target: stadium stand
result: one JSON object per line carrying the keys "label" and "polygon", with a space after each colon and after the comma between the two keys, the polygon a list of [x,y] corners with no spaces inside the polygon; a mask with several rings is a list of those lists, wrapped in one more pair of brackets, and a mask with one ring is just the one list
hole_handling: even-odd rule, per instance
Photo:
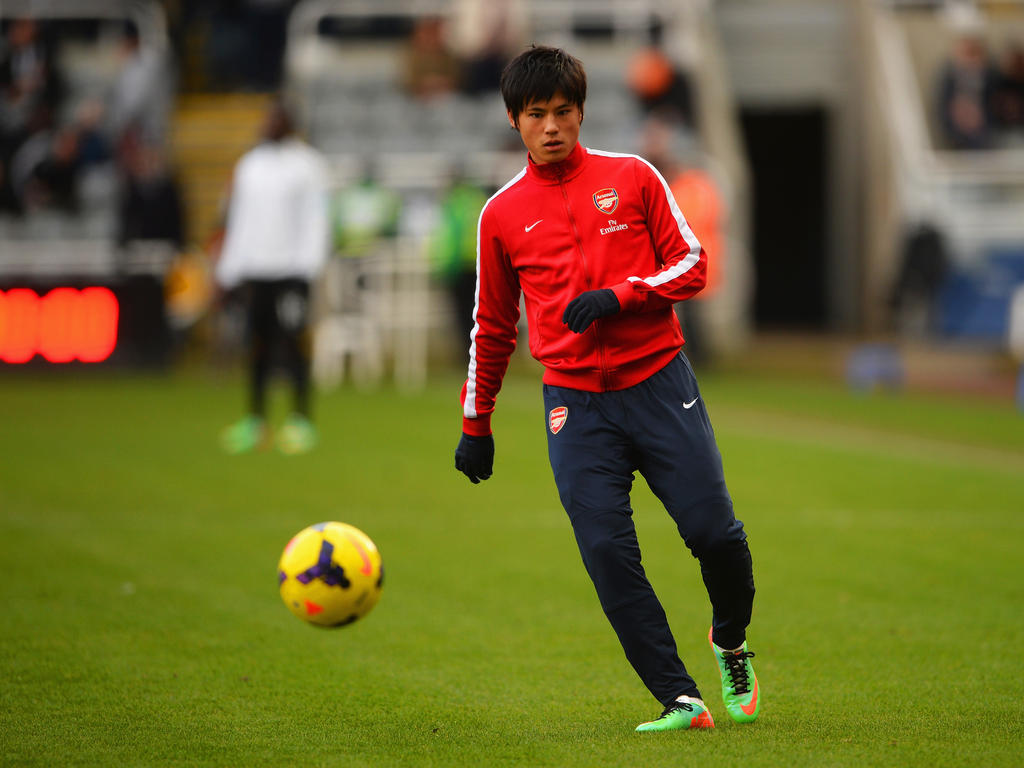
{"label": "stadium stand", "polygon": [[[978,5],[955,3],[886,2],[868,5],[866,66],[868,90],[881,108],[868,131],[869,162],[875,194],[869,199],[866,304],[874,327],[878,328],[894,287],[904,282],[911,258],[929,270],[941,270],[927,309],[896,314],[897,325],[902,331],[1004,348],[1013,292],[1024,280],[1024,149],[996,134],[985,148],[954,149],[942,131],[939,79],[957,40],[970,34],[993,52],[1024,39],[1024,9],[1017,3],[993,2]],[[921,232],[932,232],[931,260],[921,255]]]}
{"label": "stadium stand", "polygon": [[[33,3],[14,0],[0,4],[0,22],[5,33],[5,55],[16,56],[23,29],[35,28],[37,39],[46,46],[47,75],[59,80],[57,96],[35,107],[10,146],[13,154],[4,157],[12,193],[0,215],[0,288],[25,287],[42,296],[55,287],[108,286],[118,295],[123,327],[129,330],[118,345],[118,359],[157,363],[167,352],[167,332],[162,297],[162,280],[174,251],[165,244],[138,240],[117,248],[119,198],[118,163],[133,146],[160,142],[165,118],[159,107],[168,104],[173,82],[164,66],[167,53],[166,23],[160,6],[153,2],[119,2]],[[19,88],[4,93],[12,99],[3,105],[5,126],[17,125]],[[132,53],[127,45],[129,40],[141,43]]]}
{"label": "stadium stand", "polygon": [[[627,152],[644,151],[649,104],[639,100],[631,82],[639,53],[650,50],[654,25],[691,101],[676,146],[698,155],[723,194],[725,271],[721,285],[702,304],[709,343],[719,352],[743,351],[750,337],[755,262],[760,275],[764,253],[751,254],[752,174],[741,111],[813,102],[826,105],[823,211],[830,228],[814,258],[827,264],[828,285],[822,291],[831,311],[824,323],[832,330],[956,341],[1005,350],[1013,292],[1024,282],[1024,134],[998,110],[985,148],[955,148],[943,130],[940,80],[958,40],[968,31],[988,47],[995,83],[1013,86],[1014,47],[1024,41],[1024,7],[1004,0],[970,3],[915,0],[747,4],[701,0],[518,0],[503,56],[532,41],[566,46],[585,61],[592,82],[581,139],[589,146]],[[283,87],[298,107],[304,133],[329,158],[335,190],[348,190],[372,167],[375,181],[401,198],[401,218],[393,233],[379,239],[355,279],[365,294],[355,315],[339,310],[337,285],[320,291],[325,320],[317,354],[321,381],[332,383],[350,375],[367,384],[390,374],[412,388],[424,381],[428,358],[461,359],[463,340],[454,338],[451,308],[424,252],[436,222],[438,199],[454,172],[491,192],[521,169],[525,156],[494,87],[481,86],[495,62],[456,34],[439,37],[453,48],[421,66],[444,71],[446,57],[475,51],[478,79],[417,90],[407,77],[411,36],[430,19],[452,29],[473,29],[488,4],[470,0],[301,0],[289,16]],[[209,92],[222,80],[197,70],[195,60],[217,42],[211,26],[185,29],[178,42],[184,88],[154,129],[177,176],[183,201],[185,249],[194,255],[184,271],[170,269],[181,248],[146,242],[123,243],[115,149],[88,144],[112,119],[102,108],[124,75],[122,41],[128,20],[147,52],[169,51],[165,13],[157,2],[83,0],[73,4],[8,0],[0,6],[2,31],[29,13],[40,18],[63,82],[53,135],[33,146],[40,175],[53,186],[21,215],[0,211],[0,287],[29,286],[40,293],[56,285],[120,284],[127,275],[188,293],[188,309],[171,325],[194,323],[210,304],[202,290],[219,227],[231,166],[255,138],[267,91]],[[38,162],[74,142],[89,147],[89,162],[80,163],[71,203],[60,194],[69,176],[59,162]],[[849,54],[834,51],[839,32],[797,44],[809,30],[842,28]],[[788,78],[801,81],[800,89],[777,85]]]}
{"label": "stadium stand", "polygon": [[[371,373],[379,370],[380,355],[361,354],[352,344],[367,337],[366,324],[380,326],[376,335],[404,348],[403,354],[387,349],[408,384],[423,380],[428,348],[460,346],[464,340],[451,340],[451,308],[436,286],[428,281],[425,247],[438,198],[455,166],[466,179],[492,191],[516,174],[525,163],[521,142],[509,128],[497,88],[467,95],[457,87],[425,97],[410,94],[402,85],[409,40],[419,19],[432,18],[455,24],[467,3],[338,2],[307,0],[298,4],[290,19],[286,65],[286,86],[298,103],[311,142],[328,155],[339,189],[356,180],[367,158],[373,157],[379,182],[400,193],[405,205],[398,239],[385,244],[372,260],[376,285],[393,287],[400,276],[406,293],[380,295],[365,303],[375,315],[350,319],[363,331],[346,330],[338,312],[330,310],[321,325],[315,369],[324,372],[320,379],[338,380],[338,360],[349,356],[357,367],[361,356]],[[644,114],[628,83],[631,60],[648,42],[653,21],[661,27],[664,47],[691,82],[696,115],[693,141],[731,182],[730,193],[742,200],[745,174],[734,116],[708,5],[701,2],[661,2],[657,0],[574,2],[551,1],[515,3],[525,25],[519,47],[529,42],[564,45],[586,63],[590,85],[581,140],[589,146],[627,152],[641,150]],[[744,249],[746,220],[743,206],[733,203],[727,226],[733,248],[727,287],[709,302],[710,334],[722,348],[741,346],[750,326],[746,308],[747,262]]]}

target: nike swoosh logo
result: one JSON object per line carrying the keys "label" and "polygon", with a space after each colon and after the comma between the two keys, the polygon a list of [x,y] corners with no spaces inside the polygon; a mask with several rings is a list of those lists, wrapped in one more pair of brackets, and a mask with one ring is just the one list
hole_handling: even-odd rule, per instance
{"label": "nike swoosh logo", "polygon": [[753,694],[750,703],[747,705],[741,705],[741,710],[748,716],[753,714],[757,710],[758,692],[758,683],[755,675]]}
{"label": "nike swoosh logo", "polygon": [[697,401],[698,398],[695,398],[688,403],[682,403],[682,405],[684,409],[688,409],[692,408]]}
{"label": "nike swoosh logo", "polygon": [[544,220],[542,219],[536,221],[532,224],[524,227],[526,233],[530,232],[535,226],[536,226]]}

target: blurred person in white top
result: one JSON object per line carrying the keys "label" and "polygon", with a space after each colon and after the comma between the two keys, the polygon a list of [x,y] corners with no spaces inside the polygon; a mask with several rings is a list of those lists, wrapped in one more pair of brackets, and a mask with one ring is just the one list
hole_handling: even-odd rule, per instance
{"label": "blurred person in white top", "polygon": [[329,242],[328,185],[326,163],[320,154],[294,134],[293,122],[283,102],[275,101],[269,109],[261,131],[262,141],[241,158],[235,168],[227,214],[226,232],[216,271],[217,282],[227,291],[237,291],[247,303],[250,362],[248,415],[223,431],[222,444],[229,453],[241,453],[260,447],[268,437],[266,422],[266,390],[275,356],[279,352],[294,389],[294,409],[277,436],[277,446],[285,453],[302,453],[312,448],[317,438],[310,419],[310,357],[309,322],[310,286],[326,264]]}

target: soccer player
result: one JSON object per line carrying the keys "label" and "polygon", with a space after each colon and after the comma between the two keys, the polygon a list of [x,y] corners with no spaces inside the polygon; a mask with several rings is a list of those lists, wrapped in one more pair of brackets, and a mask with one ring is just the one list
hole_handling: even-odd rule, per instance
{"label": "soccer player", "polygon": [[750,621],[754,589],[751,559],[742,522],[735,518],[712,428],[691,367],[682,350],[684,341],[672,305],[694,295],[704,286],[707,258],[659,173],[641,157],[587,149],[578,143],[587,88],[583,64],[561,49],[536,46],[519,55],[505,68],[500,83],[509,121],[528,149],[527,166],[487,201],[481,213],[478,232],[477,296],[467,379],[462,391],[463,433],[455,453],[455,464],[474,484],[491,477],[494,453],[491,416],[516,338],[520,293],[525,296],[531,354],[544,365],[543,387],[550,465],[584,562],[602,606],[634,670],[664,708],[660,717],[637,727],[638,732],[714,727],[709,707],[681,661],[663,609],[644,573],[629,498],[634,472],[639,470],[674,520],[685,543],[698,560],[712,607],[711,646],[720,668],[724,704],[735,721],[750,722],[757,717],[761,700],[744,634]]}
{"label": "soccer player", "polygon": [[294,408],[277,437],[278,448],[288,454],[304,453],[314,447],[317,435],[310,419],[309,346],[308,336],[310,285],[327,261],[329,229],[326,165],[319,153],[294,135],[292,120],[282,101],[275,101],[268,110],[262,130],[263,141],[240,158],[234,173],[224,243],[216,271],[217,280],[226,291],[240,288],[247,303],[250,354],[249,377],[249,413],[222,433],[222,445],[228,453],[243,453],[258,447],[266,438],[266,391],[275,352],[279,347],[293,386]]}

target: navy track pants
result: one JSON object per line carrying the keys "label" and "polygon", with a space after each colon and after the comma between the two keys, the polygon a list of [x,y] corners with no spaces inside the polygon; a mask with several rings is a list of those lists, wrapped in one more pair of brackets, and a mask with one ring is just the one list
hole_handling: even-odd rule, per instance
{"label": "navy track pants", "polygon": [[680,695],[700,696],[699,689],[681,661],[663,608],[644,573],[629,498],[635,471],[639,471],[674,520],[685,543],[699,563],[712,608],[713,638],[720,647],[735,648],[743,643],[751,615],[754,590],[751,559],[742,523],[735,518],[714,434],[689,361],[681,351],[667,366],[631,389],[598,393],[544,385],[549,457],[562,504],[568,514],[586,568],[594,584],[603,609],[618,636],[629,662],[654,696],[665,705]]}

